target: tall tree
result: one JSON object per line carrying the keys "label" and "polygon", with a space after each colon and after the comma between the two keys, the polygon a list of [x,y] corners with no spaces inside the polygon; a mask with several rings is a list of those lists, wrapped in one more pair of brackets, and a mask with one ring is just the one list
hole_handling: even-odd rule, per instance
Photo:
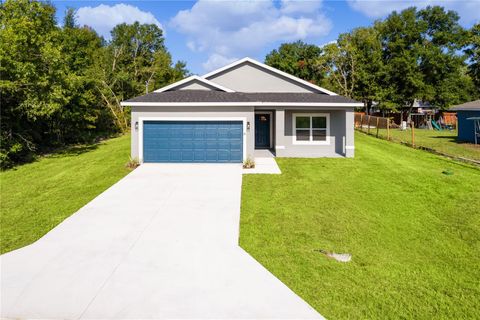
{"label": "tall tree", "polygon": [[73,8],[68,8],[65,13],[63,24],[63,27],[66,28],[74,28],[78,26],[76,22],[76,16],[75,18],[76,10]]}
{"label": "tall tree", "polygon": [[129,124],[129,111],[120,105],[120,101],[144,93],[153,88],[162,86],[180,79],[186,74],[185,65],[181,62],[173,66],[171,57],[164,45],[164,39],[162,30],[154,24],[141,24],[137,22],[131,25],[123,24],[117,25],[112,31],[112,40],[105,49],[101,57],[101,64],[98,89],[105,103],[115,118],[117,126],[123,131],[127,131]]}
{"label": "tall tree", "polygon": [[351,34],[347,33],[339,35],[337,42],[328,44],[323,47],[323,52],[317,61],[317,67],[320,73],[325,73],[329,78],[334,90],[347,97],[353,97],[353,92],[356,84],[357,76],[357,68],[358,64],[356,48],[354,48],[351,38]]}
{"label": "tall tree", "polygon": [[448,108],[451,104],[456,104],[462,101],[462,97],[471,85],[468,84],[469,79],[465,75],[465,56],[459,53],[463,47],[467,38],[467,32],[458,24],[459,18],[457,13],[453,11],[446,11],[441,7],[435,6],[422,9],[417,13],[417,17],[422,34],[421,59],[419,63],[420,70],[424,76],[425,88],[422,100],[427,101],[434,105],[444,109]]}
{"label": "tall tree", "polygon": [[476,87],[476,96],[479,97],[480,95],[480,23],[478,23],[473,26],[469,32],[469,39],[467,43],[468,45],[466,52],[469,56],[470,62],[468,69],[468,72],[472,79]]}
{"label": "tall tree", "polygon": [[170,55],[164,46],[162,32],[157,26],[136,24],[130,25],[120,25],[114,29],[111,42],[106,42],[88,27],[79,27],[75,19],[75,9],[67,9],[62,27],[58,26],[55,17],[55,9],[50,3],[31,0],[8,0],[0,3],[0,89],[1,121],[0,168],[27,160],[36,153],[71,143],[84,142],[119,131],[127,132],[129,112],[120,106],[120,101],[145,92],[146,86],[150,90],[181,78],[187,73],[184,62],[177,62],[174,66]]}
{"label": "tall tree", "polygon": [[358,28],[353,30],[349,33],[341,34],[336,43],[326,45],[323,49],[323,53],[318,61],[318,68],[328,74],[332,88],[343,95],[363,101],[368,114],[374,102],[382,101],[384,97],[384,90],[381,84],[384,77],[384,67],[382,57],[382,48],[377,29],[371,27],[369,28]]}
{"label": "tall tree", "polygon": [[316,66],[316,61],[320,55],[321,51],[320,47],[311,44],[307,44],[301,41],[290,43],[284,43],[277,49],[272,50],[265,58],[265,63],[268,65],[293,75],[305,80],[319,85],[323,78],[323,74],[319,72]]}
{"label": "tall tree", "polygon": [[394,12],[383,21],[376,24],[381,36],[383,51],[383,59],[386,70],[386,77],[385,86],[390,87],[388,99],[403,108],[408,108],[408,116],[409,118],[415,100],[427,101],[441,108],[448,108],[451,104],[460,102],[465,93],[465,87],[468,87],[468,78],[464,76],[465,57],[458,54],[465,41],[465,30],[458,24],[459,17],[454,11],[446,11],[440,6],[429,7],[419,11],[414,8],[406,9],[399,13]]}
{"label": "tall tree", "polygon": [[2,164],[20,160],[36,149],[38,144],[46,141],[43,133],[49,129],[50,121],[54,114],[60,111],[65,101],[63,83],[65,79],[65,75],[61,51],[59,47],[60,35],[55,19],[55,8],[48,3],[24,0],[8,0],[0,4],[0,72],[2,76],[0,81],[1,99],[1,136],[2,140],[0,156]]}
{"label": "tall tree", "polygon": [[58,140],[62,143],[68,143],[89,140],[100,132],[114,131],[115,127],[111,125],[112,117],[104,105],[100,94],[96,88],[98,81],[94,75],[99,63],[97,56],[105,44],[103,39],[97,35],[95,31],[85,26],[79,27],[75,19],[75,13],[74,9],[68,9],[65,16],[64,25],[61,36],[61,51],[68,76],[64,83],[66,100],[61,112],[54,118],[58,123]]}
{"label": "tall tree", "polygon": [[398,13],[394,11],[382,22],[377,23],[376,26],[380,33],[380,38],[382,42],[383,54],[382,59],[385,65],[386,79],[384,85],[391,88],[389,89],[387,99],[396,104],[401,108],[409,108],[410,112],[413,107],[415,100],[419,100],[424,96],[425,90],[425,86],[424,75],[421,70],[418,62],[421,60],[422,44],[422,31],[417,16],[416,8],[410,8]]}

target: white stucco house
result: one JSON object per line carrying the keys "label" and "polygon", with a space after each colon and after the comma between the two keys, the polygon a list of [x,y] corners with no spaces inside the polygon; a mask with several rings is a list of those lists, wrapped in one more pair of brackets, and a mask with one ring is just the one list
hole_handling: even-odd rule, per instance
{"label": "white stucco house", "polygon": [[142,162],[242,162],[248,158],[255,159],[255,149],[266,149],[271,151],[273,155],[280,157],[354,157],[354,108],[364,105],[335,93],[249,58],[245,58],[201,76],[192,76],[142,96],[123,101],[122,105],[131,107],[132,134],[131,156]]}

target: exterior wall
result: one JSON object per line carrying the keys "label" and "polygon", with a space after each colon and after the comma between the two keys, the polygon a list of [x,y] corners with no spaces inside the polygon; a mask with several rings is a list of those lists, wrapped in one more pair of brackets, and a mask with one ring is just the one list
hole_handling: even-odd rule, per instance
{"label": "exterior wall", "polygon": [[467,118],[474,117],[480,117],[480,110],[478,111],[472,110],[474,111],[457,111],[458,127],[458,140],[465,141],[473,143],[475,142],[474,137],[474,120],[467,120]]}
{"label": "exterior wall", "polygon": [[132,107],[131,118],[132,131],[131,136],[131,158],[141,159],[144,156],[139,154],[139,135],[141,123],[138,123],[138,129],[135,129],[135,123],[139,122],[139,118],[166,118],[168,117],[177,119],[181,118],[185,118],[185,120],[193,120],[190,118],[212,118],[213,121],[217,118],[246,118],[246,121],[250,123],[251,127],[249,131],[248,129],[244,133],[246,136],[246,153],[245,157],[253,158],[254,150],[254,107],[221,107],[175,106],[169,107]]}
{"label": "exterior wall", "polygon": [[190,82],[189,82],[175,88],[175,90],[205,90],[209,91],[214,90],[218,90],[218,89],[201,82],[195,80]]}
{"label": "exterior wall", "polygon": [[[354,133],[353,112],[353,108],[349,109],[334,110],[322,109],[286,109],[277,108],[275,115],[276,119],[275,124],[275,149],[277,157],[339,157],[344,156],[349,157],[353,157],[354,153],[353,145],[354,147],[353,137]],[[294,144],[293,139],[294,135],[293,124],[293,113],[328,113],[330,116],[330,143],[327,145],[302,145]]]}
{"label": "exterior wall", "polygon": [[295,82],[293,80],[286,78],[247,62],[227,71],[218,74],[208,78],[210,80],[218,84],[239,92],[318,92],[313,89]]}

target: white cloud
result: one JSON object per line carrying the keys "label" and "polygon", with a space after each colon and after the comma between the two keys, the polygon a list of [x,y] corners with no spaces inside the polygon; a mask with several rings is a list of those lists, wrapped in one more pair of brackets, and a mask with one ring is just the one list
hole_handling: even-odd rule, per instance
{"label": "white cloud", "polygon": [[288,14],[291,13],[310,13],[317,10],[321,8],[322,2],[321,0],[282,0],[281,5],[281,9],[282,13]]}
{"label": "white cloud", "polygon": [[187,47],[194,52],[204,52],[209,54],[209,59],[203,64],[204,68],[209,69],[219,61],[231,61],[233,57],[254,56],[267,45],[277,42],[292,41],[324,36],[331,30],[331,22],[319,10],[321,6],[321,0],[303,1],[283,0],[278,6],[273,0],[263,1],[243,1],[239,2],[229,1],[200,0],[193,5],[191,9],[180,11],[170,22],[175,29],[188,36]]}
{"label": "white cloud", "polygon": [[419,1],[411,0],[406,0],[402,1],[396,0],[348,0],[350,7],[358,11],[371,18],[380,18],[386,16],[395,10],[398,11],[414,6],[418,8],[423,8],[429,5],[432,6],[437,5],[445,7],[448,10],[454,10],[459,14],[463,23],[469,24],[476,21],[479,21],[480,4],[480,0],[447,1],[443,0],[423,0]]}
{"label": "white cloud", "polygon": [[210,71],[214,70],[231,63],[234,61],[238,60],[238,58],[229,58],[216,53],[210,55],[207,61],[202,64],[202,66],[207,72]]}
{"label": "white cloud", "polygon": [[124,23],[131,24],[137,21],[141,23],[154,24],[164,30],[162,26],[152,13],[148,12],[142,11],[137,7],[121,3],[111,6],[102,4],[96,7],[82,7],[77,10],[77,22],[81,25],[87,25],[91,27],[107,39],[110,38],[110,31],[118,24]]}

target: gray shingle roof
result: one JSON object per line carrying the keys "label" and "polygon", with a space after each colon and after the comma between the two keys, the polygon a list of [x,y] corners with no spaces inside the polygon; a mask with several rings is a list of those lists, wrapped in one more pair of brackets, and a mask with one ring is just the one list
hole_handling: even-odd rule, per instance
{"label": "gray shingle roof", "polygon": [[451,110],[457,111],[462,110],[467,110],[465,111],[474,110],[480,110],[480,100],[477,100],[473,101],[458,105],[451,108]]}
{"label": "gray shingle roof", "polygon": [[161,103],[204,102],[213,102],[217,103],[226,102],[271,102],[326,103],[355,103],[355,100],[341,96],[333,96],[325,94],[309,93],[256,93],[234,92],[213,91],[201,90],[175,90],[177,91],[154,92],[124,101],[127,105],[130,102],[148,102],[152,103],[157,102]]}

